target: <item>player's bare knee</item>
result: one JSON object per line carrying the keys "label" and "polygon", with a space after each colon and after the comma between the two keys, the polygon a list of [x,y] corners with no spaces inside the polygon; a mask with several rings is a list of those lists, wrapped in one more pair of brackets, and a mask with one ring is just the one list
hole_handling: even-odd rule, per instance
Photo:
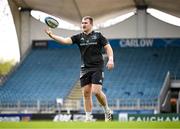
{"label": "player's bare knee", "polygon": [[95,91],[94,92],[95,96],[101,96],[101,90],[97,90]]}
{"label": "player's bare knee", "polygon": [[89,91],[84,91],[83,94],[85,98],[90,98],[91,94],[91,92]]}

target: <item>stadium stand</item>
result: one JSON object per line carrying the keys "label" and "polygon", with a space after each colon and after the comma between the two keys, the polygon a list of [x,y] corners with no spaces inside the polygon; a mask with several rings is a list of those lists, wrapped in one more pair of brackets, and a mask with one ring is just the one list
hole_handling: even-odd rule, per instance
{"label": "stadium stand", "polygon": [[[121,106],[125,105],[136,106],[138,101],[133,101],[133,99],[142,100],[139,105],[148,105],[147,101],[151,103],[156,102],[161,88],[163,84],[166,75],[168,71],[169,71],[178,77],[180,77],[180,47],[171,47],[157,48],[153,47],[137,48],[128,48],[113,47],[115,59],[115,69],[111,71],[105,70],[105,77],[103,89],[108,97],[110,106],[113,106],[117,104],[115,99],[119,99],[121,100],[119,104]],[[33,104],[37,104],[36,100],[47,102],[55,102],[56,98],[66,98],[77,81],[78,81],[79,77],[80,57],[78,48],[74,48],[70,48],[50,49],[32,49],[31,51],[22,63],[17,69],[9,78],[9,79],[4,85],[0,87],[0,99],[1,103],[6,102],[11,102],[11,104],[15,103],[19,101],[24,101],[25,105],[27,100]],[[93,98],[94,102],[96,100]]]}
{"label": "stadium stand", "polygon": [[104,82],[104,86],[107,90],[107,94],[109,99],[118,98],[123,98],[127,99],[128,98],[153,99],[157,99],[166,75],[168,71],[169,71],[175,75],[180,77],[180,62],[179,58],[180,56],[180,48],[178,47],[155,48],[151,47],[146,47],[148,48],[114,48],[115,62],[116,67],[115,68],[112,72],[106,71],[105,72],[105,76],[106,78]]}
{"label": "stadium stand", "polygon": [[72,49],[68,49],[62,48],[61,50],[57,49],[33,49],[22,63],[18,68],[4,85],[0,87],[0,100],[3,101],[27,101],[25,100],[32,101],[38,100],[43,101],[55,101],[57,97],[58,98],[65,98],[68,94],[78,79],[79,77],[79,54],[76,50]]}

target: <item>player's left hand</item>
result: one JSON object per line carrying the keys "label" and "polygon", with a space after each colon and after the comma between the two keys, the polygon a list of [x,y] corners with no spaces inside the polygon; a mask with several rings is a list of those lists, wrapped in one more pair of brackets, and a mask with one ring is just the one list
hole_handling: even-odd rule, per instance
{"label": "player's left hand", "polygon": [[109,59],[106,66],[108,69],[109,70],[110,70],[114,68],[114,61],[111,59]]}

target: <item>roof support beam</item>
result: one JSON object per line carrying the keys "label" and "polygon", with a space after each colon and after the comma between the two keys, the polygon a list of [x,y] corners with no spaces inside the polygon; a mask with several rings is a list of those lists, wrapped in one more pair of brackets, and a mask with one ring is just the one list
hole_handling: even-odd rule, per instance
{"label": "roof support beam", "polygon": [[74,3],[78,13],[80,20],[81,20],[83,16],[82,15],[79,7],[76,0],[73,0]]}
{"label": "roof support beam", "polygon": [[134,0],[134,2],[136,6],[136,8],[142,10],[147,9],[148,6],[147,5],[146,0]]}

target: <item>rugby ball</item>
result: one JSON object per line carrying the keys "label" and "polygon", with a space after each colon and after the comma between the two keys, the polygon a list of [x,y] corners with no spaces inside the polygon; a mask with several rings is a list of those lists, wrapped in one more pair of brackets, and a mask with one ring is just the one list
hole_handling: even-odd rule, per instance
{"label": "rugby ball", "polygon": [[47,17],[45,18],[45,22],[50,28],[54,28],[58,27],[59,23],[57,20],[51,17]]}

